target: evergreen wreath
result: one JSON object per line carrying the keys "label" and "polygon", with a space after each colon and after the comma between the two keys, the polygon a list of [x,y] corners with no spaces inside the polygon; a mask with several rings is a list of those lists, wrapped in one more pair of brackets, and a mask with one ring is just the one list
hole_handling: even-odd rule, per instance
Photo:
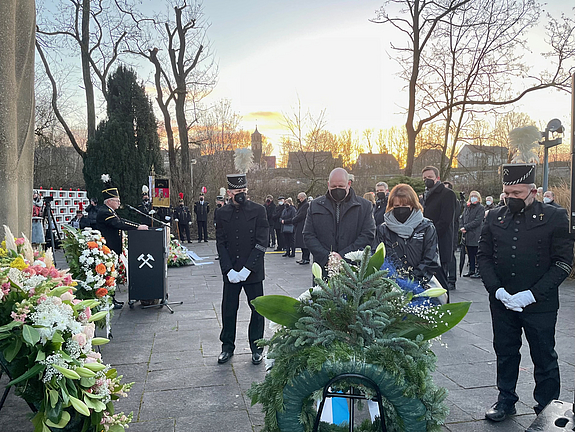
{"label": "evergreen wreath", "polygon": [[[326,383],[335,376],[347,372],[360,373],[374,380],[382,393],[385,423],[389,432],[439,431],[449,411],[444,402],[448,391],[433,384],[431,373],[435,370],[436,357],[431,349],[430,339],[437,337],[457,324],[467,313],[471,302],[435,305],[431,298],[443,294],[445,290],[433,289],[414,294],[413,286],[402,288],[392,273],[388,264],[384,265],[385,250],[382,243],[371,257],[369,246],[362,252],[355,252],[345,255],[351,264],[343,260],[335,264],[332,260],[329,282],[321,280],[321,269],[315,263],[313,270],[317,286],[305,292],[297,299],[284,296],[263,296],[251,301],[258,312],[280,326],[269,340],[262,339],[258,344],[269,347],[267,357],[275,362],[262,383],[253,383],[248,393],[253,404],[262,403],[265,416],[264,432],[308,432],[312,430],[316,415],[314,404]],[[345,390],[351,385],[358,387],[368,396],[373,396],[373,391],[359,382],[346,381],[338,385],[336,389]]]}

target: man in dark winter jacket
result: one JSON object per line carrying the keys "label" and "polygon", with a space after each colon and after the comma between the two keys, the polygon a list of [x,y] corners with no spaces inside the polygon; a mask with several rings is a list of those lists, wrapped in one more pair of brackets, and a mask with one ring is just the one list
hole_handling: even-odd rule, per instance
{"label": "man in dark winter jacket", "polygon": [[302,254],[302,260],[296,261],[298,264],[305,265],[310,263],[310,251],[306,246],[303,239],[303,230],[309,205],[305,192],[300,192],[297,197],[298,202],[297,213],[292,219],[287,219],[283,222],[286,224],[295,224],[295,248],[301,248]]}
{"label": "man in dark winter jacket", "polygon": [[313,200],[310,204],[304,227],[303,236],[306,245],[312,254],[314,259],[324,270],[331,252],[343,257],[346,253],[363,249],[368,245],[372,245],[375,235],[375,224],[373,216],[373,207],[370,202],[356,195],[351,185],[348,173],[342,168],[336,168],[330,173],[327,193]]}
{"label": "man in dark winter jacket", "polygon": [[384,219],[384,215],[386,212],[387,203],[389,191],[387,183],[383,182],[378,182],[376,185],[376,193],[377,199],[376,204],[373,211],[376,227],[383,223]]}
{"label": "man in dark winter jacket", "polygon": [[425,166],[422,171],[422,177],[425,184],[426,190],[424,197],[424,216],[432,220],[436,228],[437,234],[441,265],[444,275],[448,275],[449,266],[453,259],[454,255],[454,221],[456,209],[456,203],[457,199],[455,193],[444,185],[439,178],[439,172],[437,168],[432,166]]}
{"label": "man in dark winter jacket", "polygon": [[277,245],[276,251],[283,251],[285,247],[283,237],[281,220],[281,216],[285,207],[285,198],[282,196],[278,196],[278,204],[275,209],[273,216],[273,224],[276,235]]}
{"label": "man in dark winter jacket", "polygon": [[273,201],[273,196],[269,194],[266,198],[266,201],[264,205],[266,211],[269,227],[270,225],[269,232],[269,236],[268,247],[275,247],[276,241],[275,231],[274,224],[274,215],[276,207],[275,203]]}

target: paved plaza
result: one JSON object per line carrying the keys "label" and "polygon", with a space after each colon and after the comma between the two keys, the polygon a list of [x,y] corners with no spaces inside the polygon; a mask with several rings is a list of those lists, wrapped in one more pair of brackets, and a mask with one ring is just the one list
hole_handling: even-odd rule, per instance
{"label": "paved plaza", "polygon": [[[174,306],[174,315],[166,309],[141,309],[139,302],[131,310],[127,305],[116,311],[113,321],[113,340],[102,348],[104,361],[115,366],[126,381],[135,383],[128,397],[116,404],[117,411],[134,411],[134,421],[129,432],[258,432],[264,423],[260,405],[252,407],[246,393],[253,381],[261,381],[265,374],[264,365],[252,366],[247,336],[249,310],[245,298],[240,307],[235,356],[225,365],[217,365],[220,346],[222,276],[215,255],[215,241],[188,245],[208,264],[169,269],[169,300],[184,301],[183,305]],[[450,411],[444,431],[463,432],[503,431],[507,432],[524,431],[535,417],[531,408],[535,403],[532,396],[533,385],[532,366],[525,342],[518,388],[520,401],[517,405],[517,415],[499,424],[490,423],[483,419],[485,410],[496,400],[495,377],[495,357],[492,346],[491,321],[486,293],[480,279],[458,279],[457,290],[452,293],[452,301],[473,301],[469,313],[457,327],[443,336],[441,344],[435,342],[433,349],[438,358],[435,382],[449,390],[448,403]],[[560,288],[561,305],[556,336],[562,379],[561,400],[573,401],[575,368],[574,315],[575,308],[574,281],[567,281]],[[310,286],[312,267],[295,264],[295,259],[282,257],[281,253],[267,252],[264,293],[297,296]],[[11,391],[4,407],[0,412],[0,431],[27,432],[33,430],[27,405]],[[121,300],[128,300],[125,287],[117,297]],[[61,253],[57,255],[59,267],[63,267],[63,259]],[[3,377],[0,381],[0,389],[8,381]],[[271,334],[266,324],[266,337]]]}

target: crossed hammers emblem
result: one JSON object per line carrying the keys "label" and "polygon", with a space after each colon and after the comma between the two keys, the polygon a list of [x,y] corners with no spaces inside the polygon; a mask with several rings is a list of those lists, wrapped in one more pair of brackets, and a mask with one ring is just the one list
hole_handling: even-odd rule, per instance
{"label": "crossed hammers emblem", "polygon": [[141,268],[145,265],[146,265],[150,268],[153,268],[149,261],[155,261],[155,260],[151,254],[147,254],[147,257],[144,256],[144,254],[141,254],[137,259],[138,261],[142,261],[142,262],[139,267],[140,268]]}

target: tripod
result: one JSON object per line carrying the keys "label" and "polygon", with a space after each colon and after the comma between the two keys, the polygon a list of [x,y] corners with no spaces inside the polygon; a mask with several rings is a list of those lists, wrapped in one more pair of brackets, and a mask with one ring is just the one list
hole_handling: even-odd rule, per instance
{"label": "tripod", "polygon": [[[51,207],[51,202],[53,199],[53,197],[43,197],[44,202],[43,221],[46,221],[52,250],[56,249],[54,234],[53,230],[56,229],[57,238],[60,243],[62,242],[62,238],[55,220],[52,208]],[[53,260],[56,266],[56,260],[54,255]]]}

